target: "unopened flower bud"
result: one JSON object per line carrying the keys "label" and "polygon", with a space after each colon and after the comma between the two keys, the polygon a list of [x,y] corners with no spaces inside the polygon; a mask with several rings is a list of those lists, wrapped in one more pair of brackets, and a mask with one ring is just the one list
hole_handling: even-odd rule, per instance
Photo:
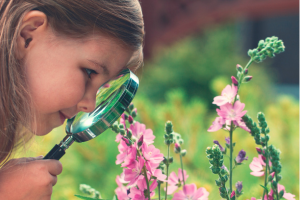
{"label": "unopened flower bud", "polygon": [[260,40],[258,44],[258,48],[261,49],[264,47],[264,40]]}
{"label": "unopened flower bud", "polygon": [[249,82],[252,78],[252,76],[247,76],[245,77],[244,77],[243,81],[245,82]]}
{"label": "unopened flower bud", "polygon": [[131,124],[133,124],[134,120],[132,116],[129,115],[128,118],[128,122]]}
{"label": "unopened flower bud", "polygon": [[138,141],[137,145],[138,143],[138,147],[141,147],[143,143],[143,134]]}
{"label": "unopened flower bud", "polygon": [[123,137],[122,136],[122,140],[125,141],[125,142],[127,145],[128,146],[132,145],[131,144],[129,140],[127,138]]}
{"label": "unopened flower bud", "polygon": [[281,190],[279,193],[279,199],[281,199],[282,198],[284,194],[284,190]]}
{"label": "unopened flower bud", "polygon": [[168,165],[168,160],[165,156],[163,162],[165,165]]}
{"label": "unopened flower bud", "polygon": [[243,70],[243,69],[241,65],[237,64],[236,67],[238,72],[242,72]]}
{"label": "unopened flower bud", "polygon": [[262,149],[257,147],[256,148],[256,149],[258,153],[258,154],[262,154]]}
{"label": "unopened flower bud", "polygon": [[183,139],[179,139],[178,142],[180,145],[184,143],[184,140]]}
{"label": "unopened flower bud", "polygon": [[278,182],[274,181],[272,183],[272,188],[277,190],[277,183]]}
{"label": "unopened flower bud", "polygon": [[262,160],[265,162],[266,161],[266,157],[264,156],[262,156]]}
{"label": "unopened flower bud", "polygon": [[129,119],[128,118],[128,115],[124,113],[123,115],[125,120]]}
{"label": "unopened flower bud", "polygon": [[212,148],[211,147],[207,147],[206,152],[206,154],[212,154]]}
{"label": "unopened flower bud", "polygon": [[134,105],[135,104],[131,103],[128,108],[129,108],[130,112],[131,111],[134,109]]}
{"label": "unopened flower bud", "polygon": [[235,191],[232,191],[231,195],[230,196],[231,200],[233,199],[234,196],[235,198]]}
{"label": "unopened flower bud", "polygon": [[167,134],[171,134],[173,131],[173,126],[171,121],[167,121],[165,126],[165,130]]}
{"label": "unopened flower bud", "polygon": [[242,183],[242,181],[238,181],[235,186],[236,186],[237,193],[240,194],[241,194],[243,186]]}
{"label": "unopened flower bud", "polygon": [[124,125],[123,124],[119,124],[119,129],[124,129]]}
{"label": "unopened flower bud", "polygon": [[187,151],[186,149],[182,150],[181,151],[180,153],[182,154],[180,155],[184,157],[186,155]]}
{"label": "unopened flower bud", "polygon": [[225,187],[220,187],[219,190],[219,192],[224,194],[225,193],[226,195],[227,191]]}
{"label": "unopened flower bud", "polygon": [[215,180],[217,186],[220,187],[222,184],[222,182],[218,179],[219,180]]}
{"label": "unopened flower bud", "polygon": [[134,118],[137,116],[137,112],[135,111],[133,111],[129,114]]}
{"label": "unopened flower bud", "polygon": [[274,178],[275,172],[272,172],[268,177],[268,181],[271,182]]}
{"label": "unopened flower bud", "polygon": [[132,136],[132,131],[129,129],[127,129],[127,136],[130,140]]}
{"label": "unopened flower bud", "polygon": [[120,129],[120,133],[123,137],[124,136],[126,132],[125,133],[125,129]]}
{"label": "unopened flower bud", "polygon": [[170,157],[168,161],[169,164],[173,163],[173,157]]}
{"label": "unopened flower bud", "polygon": [[174,146],[176,147],[174,149],[175,153],[180,153],[181,149],[180,145],[177,143],[176,142]]}
{"label": "unopened flower bud", "polygon": [[236,87],[238,85],[238,81],[237,81],[236,77],[232,76],[231,77],[232,82]]}
{"label": "unopened flower bud", "polygon": [[244,75],[247,75],[248,73],[248,69],[245,69],[244,71]]}
{"label": "unopened flower bud", "polygon": [[166,145],[168,145],[172,144],[173,140],[171,139],[166,139],[165,142]]}

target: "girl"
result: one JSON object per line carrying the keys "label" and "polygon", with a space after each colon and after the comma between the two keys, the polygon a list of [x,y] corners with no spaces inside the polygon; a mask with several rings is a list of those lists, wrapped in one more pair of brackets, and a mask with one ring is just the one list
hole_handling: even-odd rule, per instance
{"label": "girl", "polygon": [[138,0],[0,0],[0,117],[0,162],[3,166],[0,170],[0,200],[47,200],[51,198],[52,188],[57,182],[57,175],[61,173],[62,167],[61,162],[54,160],[43,160],[42,157],[13,159],[6,162],[15,148],[27,141],[34,135],[44,135],[48,133],[54,128],[63,124],[66,118],[73,118],[79,111],[90,112],[95,109],[95,98],[98,88],[104,83],[118,74],[122,69],[127,68],[136,69],[142,62],[142,46],[144,34],[144,28],[141,10]]}

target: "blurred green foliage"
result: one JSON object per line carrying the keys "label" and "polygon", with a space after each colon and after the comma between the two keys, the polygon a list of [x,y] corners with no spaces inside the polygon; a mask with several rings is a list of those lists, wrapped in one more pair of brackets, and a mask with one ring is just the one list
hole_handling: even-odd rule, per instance
{"label": "blurred green foliage", "polygon": [[[187,154],[184,158],[184,168],[189,175],[187,183],[195,183],[199,187],[205,187],[210,193],[209,199],[220,199],[218,189],[215,185],[214,181],[217,177],[210,172],[208,160],[205,154],[206,146],[213,146],[213,140],[217,140],[225,146],[225,139],[229,134],[222,130],[212,133],[206,131],[216,116],[215,107],[211,104],[213,97],[220,94],[222,90],[227,84],[231,84],[231,76],[236,75],[235,64],[245,65],[249,59],[244,56],[240,55],[235,39],[234,26],[227,25],[206,31],[199,37],[187,38],[168,48],[158,51],[159,56],[155,57],[151,62],[147,62],[140,77],[141,88],[133,102],[138,109],[138,121],[145,124],[147,128],[151,128],[156,136],[155,145],[166,155],[167,149],[163,139],[165,122],[169,120],[173,122],[175,132],[180,133],[185,142],[181,147],[187,149]],[[245,105],[249,115],[254,119],[259,111],[264,112],[270,128],[270,142],[282,151],[282,174],[283,178],[281,182],[288,192],[298,195],[299,191],[299,110],[298,100],[285,96],[276,97],[272,92],[271,71],[263,64],[255,64],[250,66],[248,73],[254,77],[249,83],[241,85],[240,98]],[[71,146],[61,160],[64,168],[63,172],[58,178],[58,182],[54,189],[52,200],[74,200],[79,199],[73,194],[81,194],[78,187],[82,183],[87,184],[100,191],[104,199],[112,199],[116,186],[115,179],[123,170],[114,163],[118,152],[114,131],[108,130],[97,138],[88,142],[80,144],[76,143]],[[246,151],[249,159],[245,164],[236,168],[233,173],[234,178],[233,182],[242,181],[244,194],[241,199],[262,196],[262,188],[258,185],[263,183],[263,178],[254,177],[250,175],[249,165],[253,157],[258,157],[255,149],[256,145],[250,134],[242,130],[236,130],[233,139],[237,143],[234,152],[235,156],[242,148]],[[64,128],[58,128],[50,134],[42,138],[36,138],[33,142],[27,155],[44,155],[65,136]],[[170,170],[177,172],[180,165],[178,155],[172,153],[175,162],[170,166]],[[229,160],[225,160],[225,164],[229,167]]]}

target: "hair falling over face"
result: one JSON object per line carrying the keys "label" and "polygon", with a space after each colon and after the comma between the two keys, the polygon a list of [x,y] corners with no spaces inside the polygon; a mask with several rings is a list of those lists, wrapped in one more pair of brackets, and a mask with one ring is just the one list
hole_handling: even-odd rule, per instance
{"label": "hair falling over face", "polygon": [[100,32],[117,39],[124,45],[129,47],[136,51],[135,65],[141,65],[143,61],[142,49],[144,37],[144,24],[140,5],[138,0],[39,0],[1,0],[0,3],[0,163],[3,165],[9,158],[14,149],[30,140],[34,134],[34,128],[32,125],[35,119],[30,93],[28,91],[26,78],[22,64],[22,60],[18,59],[17,52],[17,38],[20,34],[20,28],[23,18],[28,11],[37,10],[42,12],[46,15],[50,25],[56,34],[66,37],[75,38],[84,38],[96,32]]}

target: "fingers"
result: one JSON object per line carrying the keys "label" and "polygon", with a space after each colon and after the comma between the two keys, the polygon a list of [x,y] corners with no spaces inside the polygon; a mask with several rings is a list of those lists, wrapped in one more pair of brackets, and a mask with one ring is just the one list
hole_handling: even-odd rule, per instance
{"label": "fingers", "polygon": [[42,162],[46,164],[48,169],[49,173],[54,176],[59,175],[62,171],[62,165],[60,161],[51,159],[44,159],[46,160],[41,160],[38,162]]}

